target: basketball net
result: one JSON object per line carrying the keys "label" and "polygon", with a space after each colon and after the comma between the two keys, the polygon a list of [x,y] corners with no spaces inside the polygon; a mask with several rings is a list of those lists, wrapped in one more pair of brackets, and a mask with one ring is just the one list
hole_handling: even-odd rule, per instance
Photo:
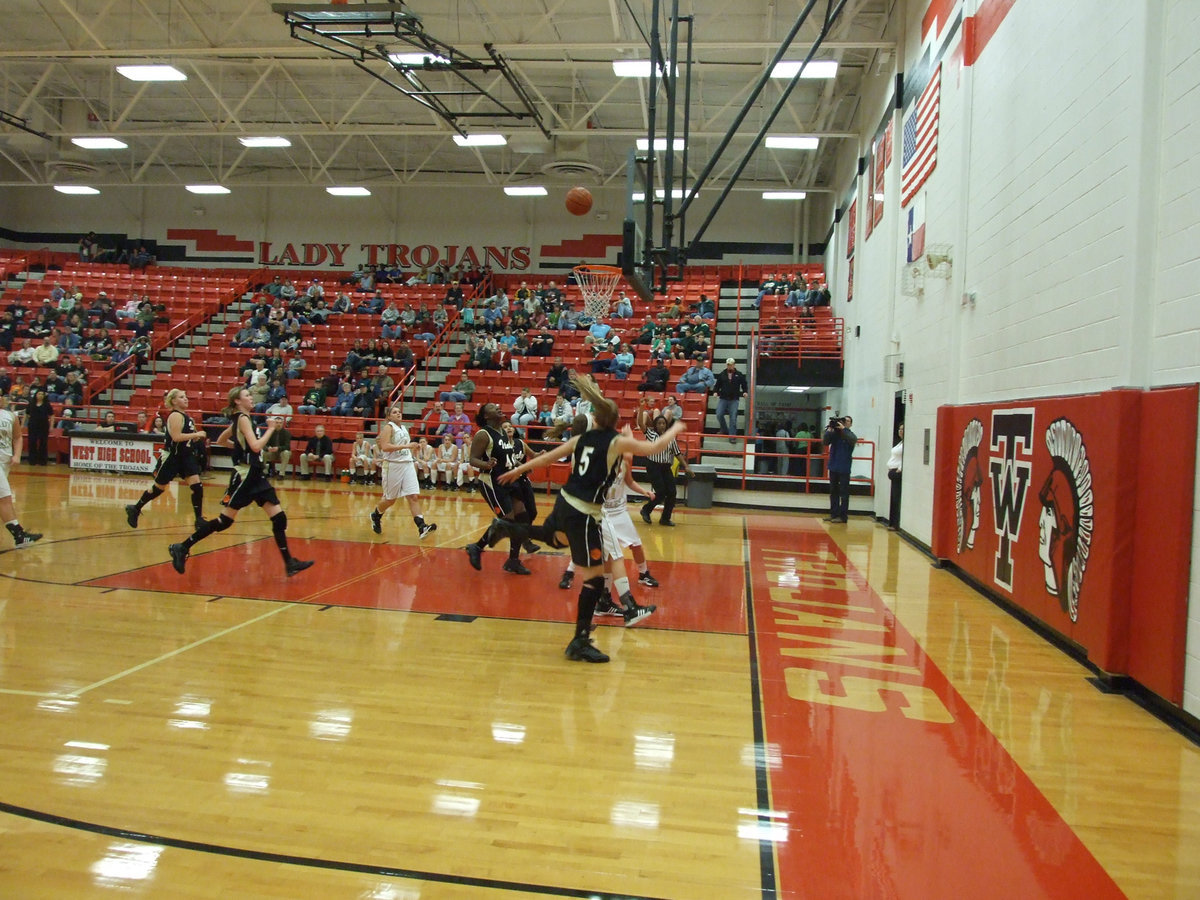
{"label": "basketball net", "polygon": [[585,265],[574,267],[573,272],[583,298],[583,310],[584,314],[598,320],[602,319],[608,315],[612,295],[622,276],[622,271],[619,267],[600,265]]}

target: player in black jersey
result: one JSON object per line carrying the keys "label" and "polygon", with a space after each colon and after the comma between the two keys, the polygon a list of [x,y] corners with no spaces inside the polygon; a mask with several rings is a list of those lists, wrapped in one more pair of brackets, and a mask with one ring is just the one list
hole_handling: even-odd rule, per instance
{"label": "player in black jersey", "polygon": [[583,580],[578,603],[575,633],[565,652],[570,659],[598,663],[607,662],[610,658],[591,643],[589,632],[596,605],[604,594],[603,552],[599,525],[605,494],[616,476],[620,462],[625,453],[647,456],[660,452],[684,429],[683,423],[675,423],[655,441],[636,440],[628,427],[617,433],[619,411],[616,404],[603,396],[591,377],[574,375],[572,382],[581,395],[592,403],[593,428],[557,447],[509,470],[496,479],[502,484],[511,483],[529,471],[568,457],[572,458],[571,472],[556,500],[554,509],[541,526],[513,526],[500,518],[492,524],[494,529],[513,538],[523,538],[527,535],[556,547],[570,546],[572,560]]}
{"label": "player in black jersey", "polygon": [[214,533],[228,529],[236,519],[238,511],[256,502],[270,518],[275,541],[285,564],[286,573],[289,577],[311,566],[314,562],[294,559],[289,552],[286,534],[287,519],[273,487],[267,479],[261,454],[271,435],[283,422],[282,417],[272,417],[264,433],[256,436],[250,415],[254,404],[248,390],[240,387],[231,389],[224,414],[233,419],[217,440],[217,444],[231,447],[234,467],[223,503],[224,508],[218,518],[204,522],[184,542],[170,545],[169,551],[175,570],[183,575],[190,550],[195,544]]}
{"label": "player in black jersey", "polygon": [[[530,525],[537,515],[532,485],[526,476],[507,483],[499,483],[499,477],[525,459],[525,443],[514,433],[506,434],[503,426],[506,422],[503,412],[496,403],[485,403],[475,417],[479,429],[472,439],[470,450],[470,464],[480,472],[479,481],[481,493],[496,516],[513,523]],[[479,540],[469,544],[464,548],[474,569],[481,570],[481,555],[484,548],[494,545],[501,537],[495,529],[490,528]],[[513,537],[510,541],[509,558],[503,566],[505,571],[523,575],[531,574],[529,569],[520,562],[523,539]]]}
{"label": "player in black jersey", "polygon": [[165,446],[154,473],[152,485],[135,504],[125,506],[127,521],[131,528],[137,528],[139,517],[144,507],[163,493],[174,478],[181,478],[190,489],[195,522],[197,529],[205,522],[202,514],[203,490],[200,477],[203,470],[201,455],[206,434],[197,428],[187,412],[189,400],[185,391],[176,387],[165,394],[163,405],[169,411],[165,426]]}

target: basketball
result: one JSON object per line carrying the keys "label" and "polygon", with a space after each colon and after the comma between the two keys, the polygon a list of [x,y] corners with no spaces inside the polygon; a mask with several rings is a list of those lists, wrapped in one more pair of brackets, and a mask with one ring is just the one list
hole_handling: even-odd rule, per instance
{"label": "basketball", "polygon": [[581,186],[576,186],[569,190],[566,195],[565,205],[568,211],[572,214],[578,216],[584,215],[590,211],[593,203],[593,198],[589,190]]}

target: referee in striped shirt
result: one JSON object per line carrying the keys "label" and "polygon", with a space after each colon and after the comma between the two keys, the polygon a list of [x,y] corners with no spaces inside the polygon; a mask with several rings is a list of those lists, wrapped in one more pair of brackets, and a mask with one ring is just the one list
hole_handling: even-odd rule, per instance
{"label": "referee in striped shirt", "polygon": [[[672,468],[673,461],[678,459],[685,474],[690,476],[691,472],[686,459],[676,443],[673,439],[667,448],[648,458],[646,462],[647,475],[655,495],[641,507],[641,518],[648,524],[652,524],[651,513],[658,504],[663,505],[659,524],[673,527],[675,523],[671,519],[677,496],[675,477]],[[651,418],[651,409],[640,405],[636,421],[648,441],[653,441],[666,431],[669,425],[665,416],[659,415]]]}

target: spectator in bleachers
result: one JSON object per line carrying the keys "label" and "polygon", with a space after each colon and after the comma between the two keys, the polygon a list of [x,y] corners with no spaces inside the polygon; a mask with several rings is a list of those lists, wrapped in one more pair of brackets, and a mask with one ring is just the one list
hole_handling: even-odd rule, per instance
{"label": "spectator in bleachers", "polygon": [[662,391],[666,389],[670,373],[663,360],[656,358],[646,372],[642,381],[638,386],[638,391]]}
{"label": "spectator in bleachers", "polygon": [[533,298],[534,294],[528,286],[526,281],[522,281],[518,289],[515,293],[514,298],[524,303],[528,303]]}
{"label": "spectator in bleachers", "polygon": [[286,380],[290,380],[302,378],[307,367],[307,362],[300,351],[297,347],[292,353],[288,359],[286,364],[286,368],[283,374]]}
{"label": "spectator in bleachers", "polygon": [[482,320],[483,328],[489,332],[495,332],[500,326],[503,319],[503,313],[497,305],[495,300],[489,300],[482,313]]}
{"label": "spectator in bleachers", "polygon": [[394,366],[403,372],[407,372],[415,367],[415,357],[411,346],[406,342],[402,342],[396,349],[393,360]]}
{"label": "spectator in bleachers", "polygon": [[[281,376],[276,376],[269,379],[267,390],[262,400],[255,403],[254,412],[259,413],[265,413],[269,407],[277,403],[281,399],[286,396],[286,390]],[[255,420],[256,424],[262,424],[261,419]]]}
{"label": "spectator in bleachers", "polygon": [[385,300],[380,291],[376,290],[370,298],[364,302],[359,304],[355,311],[361,314],[377,314],[381,313],[385,305]]}
{"label": "spectator in bleachers", "polygon": [[529,329],[538,331],[548,329],[550,325],[549,318],[544,310],[538,309],[532,312],[530,319]]}
{"label": "spectator in bleachers", "polygon": [[324,388],[324,378],[319,375],[305,393],[301,402],[297,409],[300,414],[311,415],[325,412],[327,394]]}
{"label": "spectator in bleachers", "polygon": [[569,383],[569,370],[564,364],[562,356],[557,356],[548,371],[545,382],[545,387],[550,388],[559,389],[565,384]]}
{"label": "spectator in bleachers", "polygon": [[669,332],[665,331],[659,331],[651,342],[649,357],[656,360],[679,359],[684,359],[682,346],[672,343]]}
{"label": "spectator in bleachers", "polygon": [[617,299],[613,308],[612,315],[617,318],[627,319],[633,317],[633,306],[625,291],[620,291]]}
{"label": "spectator in bleachers", "polygon": [[808,290],[808,285],[802,273],[796,273],[786,283],[785,306],[790,307],[796,307],[802,305],[805,296]]}
{"label": "spectator in bleachers", "polygon": [[516,345],[516,336],[511,325],[504,325],[502,333],[497,336],[497,344],[504,350],[511,352],[512,347]]}
{"label": "spectator in bleachers", "polygon": [[462,483],[460,448],[450,434],[445,434],[441,442],[436,449],[436,457],[434,483],[435,488],[439,480],[444,480],[448,490],[456,490]]}
{"label": "spectator in bleachers", "polygon": [[117,367],[131,357],[130,345],[128,341],[121,339],[115,343],[108,360],[110,367]]}
{"label": "spectator in bleachers", "polygon": [[375,401],[370,389],[370,383],[364,380],[355,388],[352,401],[350,415],[366,417],[373,415]]}
{"label": "spectator in bleachers", "polygon": [[230,346],[237,348],[246,348],[255,346],[254,340],[256,329],[251,319],[246,319],[234,336]]}
{"label": "spectator in bleachers", "polygon": [[351,480],[361,483],[370,483],[374,481],[378,464],[377,459],[377,450],[375,442],[366,439],[364,433],[359,432],[352,447],[349,462]]}
{"label": "spectator in bleachers", "polygon": [[451,435],[460,447],[465,440],[469,439],[472,433],[472,423],[470,417],[465,413],[462,402],[455,402],[453,414],[449,418],[445,433]]}
{"label": "spectator in bleachers", "polygon": [[355,392],[352,383],[348,380],[344,380],[340,384],[334,405],[330,411],[332,415],[343,416],[347,416],[351,414],[352,407],[355,397]]}
{"label": "spectator in bleachers", "polygon": [[510,320],[511,325],[514,329],[525,330],[529,328],[531,324],[531,318],[523,303],[518,300],[514,305],[511,313]]}
{"label": "spectator in bleachers", "polygon": [[715,318],[716,313],[714,301],[709,298],[705,294],[701,294],[699,301],[693,306],[694,312],[703,319],[710,320]]}
{"label": "spectator in bleachers", "polygon": [[546,425],[551,427],[558,424],[569,425],[573,419],[574,411],[569,401],[560,391],[550,409],[541,414],[541,421]]}
{"label": "spectator in bleachers", "polygon": [[715,377],[709,368],[705,365],[704,358],[698,353],[693,359],[692,365],[684,372],[676,389],[679,393],[705,392],[712,389],[715,383]]}
{"label": "spectator in bleachers", "polygon": [[630,342],[634,344],[645,345],[653,344],[656,336],[662,330],[662,326],[656,323],[651,315],[647,315],[640,329],[638,335]]}
{"label": "spectator in bleachers", "polygon": [[565,302],[562,307],[558,317],[557,325],[560,330],[577,330],[580,326],[579,324],[580,314],[576,312],[570,302]]}
{"label": "spectator in bleachers", "polygon": [[278,475],[281,467],[283,475],[287,477],[291,454],[292,436],[286,422],[282,425],[277,426],[268,439],[263,449],[263,462],[268,465],[268,477],[274,477]]}
{"label": "spectator in bleachers", "polygon": [[294,283],[290,280],[285,280],[279,289],[275,296],[287,302],[294,300],[297,295],[297,291]]}
{"label": "spectator in bleachers", "polygon": [[370,382],[371,393],[375,400],[375,410],[373,414],[377,417],[386,417],[386,405],[395,387],[395,380],[389,375],[387,366],[380,364]]}
{"label": "spectator in bleachers", "polygon": [[81,237],[78,244],[79,248],[79,261],[86,262],[94,260],[100,252],[100,248],[95,231],[90,231]]}
{"label": "spectator in bleachers", "polygon": [[82,403],[83,395],[83,384],[76,373],[72,371],[63,376],[55,375],[48,394],[52,403],[64,403],[75,405]]}
{"label": "spectator in bleachers", "polygon": [[679,404],[676,397],[672,396],[667,398],[667,401],[659,413],[670,422],[681,420],[684,414],[684,410]]}
{"label": "spectator in bleachers", "polygon": [[560,308],[563,300],[563,293],[557,286],[555,281],[551,280],[545,287],[538,292],[539,299],[543,307],[551,309]]}
{"label": "spectator in bleachers", "polygon": [[105,412],[100,424],[94,426],[93,430],[100,432],[115,433],[117,422],[115,411],[109,410]]}
{"label": "spectator in bleachers", "polygon": [[355,374],[369,363],[369,357],[366,342],[360,338],[355,340],[349,351],[348,349],[344,365],[352,370]]}
{"label": "spectator in bleachers", "polygon": [[129,343],[129,351],[130,355],[136,358],[136,367],[140,368],[146,364],[151,351],[151,343],[149,337],[145,335],[138,335]]}
{"label": "spectator in bleachers", "polygon": [[354,306],[349,294],[340,291],[330,308],[330,315],[337,315],[351,312]]}
{"label": "spectator in bleachers", "polygon": [[421,436],[418,441],[418,448],[412,452],[413,460],[417,473],[419,486],[425,489],[432,489],[434,485],[432,479],[435,474],[436,457],[434,449],[425,436]]}
{"label": "spectator in bleachers", "polygon": [[324,325],[332,312],[324,299],[318,299],[306,307],[301,316],[301,320],[305,322]]}
{"label": "spectator in bleachers", "polygon": [[42,338],[42,343],[35,348],[33,354],[33,360],[36,365],[46,367],[52,366],[58,358],[59,354],[58,348],[52,343],[49,335]]}
{"label": "spectator in bleachers", "polygon": [[615,354],[608,360],[598,359],[593,361],[592,366],[593,373],[604,371],[615,376],[621,380],[626,379],[633,366],[635,358],[628,344],[621,343]]}
{"label": "spectator in bleachers", "polygon": [[57,344],[60,353],[65,352],[72,352],[80,348],[80,339],[77,333],[69,326],[65,326],[60,329]]}
{"label": "spectator in bleachers", "polygon": [[526,434],[524,428],[531,422],[536,422],[538,418],[538,401],[529,387],[524,387],[522,392],[514,401],[514,413],[511,417],[510,421],[521,430],[522,435]]}
{"label": "spectator in bleachers", "polygon": [[282,417],[285,425],[289,423],[294,411],[286,392],[286,388],[279,384],[279,387],[282,392],[274,402],[266,408],[266,412],[269,417]]}
{"label": "spectator in bleachers", "polygon": [[415,432],[423,434],[432,439],[440,437],[446,430],[450,421],[450,414],[445,411],[442,401],[434,401],[423,415],[418,428]]}
{"label": "spectator in bleachers", "polygon": [[659,318],[661,322],[677,322],[683,318],[683,313],[680,297],[674,297],[671,303],[660,313]]}
{"label": "spectator in bleachers", "polygon": [[311,468],[315,465],[322,465],[324,470],[324,477],[326,481],[331,481],[334,455],[332,441],[325,433],[324,425],[316,425],[314,436],[307,441],[306,448],[300,458],[301,480],[311,480]]}
{"label": "spectator in bleachers", "polygon": [[449,316],[446,310],[443,306],[437,306],[433,311],[431,317],[432,327],[434,331],[439,332],[444,329],[448,322]]}
{"label": "spectator in bleachers", "polygon": [[0,316],[0,350],[7,352],[11,351],[13,341],[15,340],[17,329],[17,323],[10,310],[5,310]]}
{"label": "spectator in bleachers", "polygon": [[550,356],[553,351],[555,343],[554,337],[548,328],[543,327],[529,339],[529,345],[526,355],[528,356],[545,358]]}
{"label": "spectator in bleachers", "polygon": [[729,435],[730,443],[735,443],[738,432],[737,421],[740,402],[748,394],[748,385],[744,374],[737,370],[735,358],[727,358],[725,369],[716,377],[714,386],[718,397],[717,412],[718,432]]}
{"label": "spectator in bleachers", "polygon": [[277,377],[281,379],[286,371],[286,360],[281,349],[277,347],[270,350],[266,356],[265,361],[265,367],[270,377],[273,379]]}
{"label": "spectator in bleachers", "polygon": [[464,304],[464,293],[463,289],[458,281],[455,281],[450,284],[442,301],[443,305],[452,305],[461,308]]}

